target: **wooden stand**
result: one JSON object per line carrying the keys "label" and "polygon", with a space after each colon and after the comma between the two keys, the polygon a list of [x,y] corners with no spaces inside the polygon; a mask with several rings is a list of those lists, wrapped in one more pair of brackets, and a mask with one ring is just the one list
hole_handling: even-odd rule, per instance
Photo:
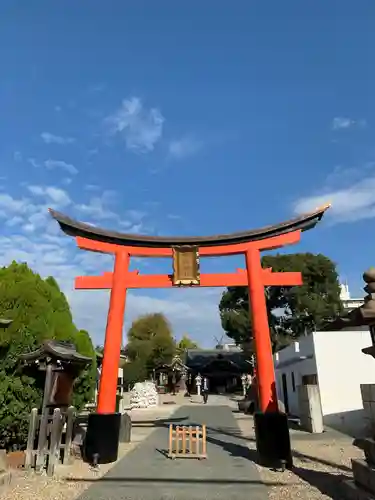
{"label": "wooden stand", "polygon": [[206,443],[206,425],[198,426],[174,426],[170,423],[169,430],[169,444],[168,457],[173,459],[176,458],[192,458],[205,459],[207,458]]}

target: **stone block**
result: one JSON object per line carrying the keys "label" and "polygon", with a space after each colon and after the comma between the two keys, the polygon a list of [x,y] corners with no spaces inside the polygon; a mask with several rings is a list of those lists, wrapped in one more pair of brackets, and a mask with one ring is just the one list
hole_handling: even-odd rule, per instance
{"label": "stone block", "polygon": [[362,384],[360,385],[362,400],[364,402],[370,402],[371,400],[371,384]]}
{"label": "stone block", "polygon": [[1,496],[6,492],[7,488],[10,484],[12,480],[12,475],[11,471],[4,471],[0,472],[0,496]]}
{"label": "stone block", "polygon": [[309,399],[308,395],[307,386],[303,385],[299,385],[297,389],[298,389],[298,397],[299,403],[307,402],[308,404]]}
{"label": "stone block", "polygon": [[352,459],[352,465],[353,475],[355,483],[364,489],[373,494],[375,494],[375,468],[370,465],[364,460]]}
{"label": "stone block", "polygon": [[343,499],[348,500],[375,500],[375,496],[371,494],[357,485],[355,483],[353,480],[346,480],[341,483],[341,490],[343,497]]}
{"label": "stone block", "polygon": [[6,452],[4,449],[1,449],[0,452],[0,472],[2,472],[8,469],[8,464]]}
{"label": "stone block", "polygon": [[366,418],[371,419],[371,405],[370,401],[363,401],[363,406],[365,417]]}
{"label": "stone block", "polygon": [[361,440],[361,448],[364,452],[366,460],[369,464],[371,464],[375,466],[375,440],[371,438],[365,438]]}

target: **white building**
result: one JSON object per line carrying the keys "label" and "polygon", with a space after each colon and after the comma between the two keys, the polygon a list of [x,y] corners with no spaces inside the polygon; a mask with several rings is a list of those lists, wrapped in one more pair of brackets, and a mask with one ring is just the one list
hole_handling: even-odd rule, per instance
{"label": "white building", "polygon": [[357,434],[363,427],[363,409],[360,388],[360,384],[367,383],[375,383],[375,360],[370,356],[363,354],[361,350],[372,344],[370,332],[365,327],[361,330],[350,330],[315,332],[299,340],[274,355],[275,370],[278,398],[284,402],[286,411],[295,416],[299,415],[297,386],[301,384],[315,384],[319,385],[324,424],[345,431],[351,434]]}
{"label": "white building", "polygon": [[351,297],[348,284],[346,283],[340,285],[341,292],[340,294],[340,298],[342,302],[343,307],[346,312],[349,312],[354,309],[364,304],[364,299],[354,298]]}
{"label": "white building", "polygon": [[215,348],[219,350],[230,351],[234,351],[238,352],[242,351],[241,347],[239,346],[235,343],[225,343],[223,344],[218,344]]}

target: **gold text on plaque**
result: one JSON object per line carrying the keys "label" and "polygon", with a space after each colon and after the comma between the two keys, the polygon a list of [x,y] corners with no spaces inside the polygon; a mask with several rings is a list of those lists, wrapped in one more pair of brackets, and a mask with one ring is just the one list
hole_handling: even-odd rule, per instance
{"label": "gold text on plaque", "polygon": [[199,249],[195,246],[182,246],[173,248],[173,285],[200,285],[199,257]]}

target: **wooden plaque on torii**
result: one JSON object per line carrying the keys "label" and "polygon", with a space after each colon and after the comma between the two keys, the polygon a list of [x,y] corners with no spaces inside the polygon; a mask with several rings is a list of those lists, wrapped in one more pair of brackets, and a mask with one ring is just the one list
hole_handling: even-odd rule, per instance
{"label": "wooden plaque on torii", "polygon": [[178,286],[183,286],[200,285],[199,257],[199,249],[195,246],[182,246],[173,248],[173,278],[172,276],[173,285]]}

